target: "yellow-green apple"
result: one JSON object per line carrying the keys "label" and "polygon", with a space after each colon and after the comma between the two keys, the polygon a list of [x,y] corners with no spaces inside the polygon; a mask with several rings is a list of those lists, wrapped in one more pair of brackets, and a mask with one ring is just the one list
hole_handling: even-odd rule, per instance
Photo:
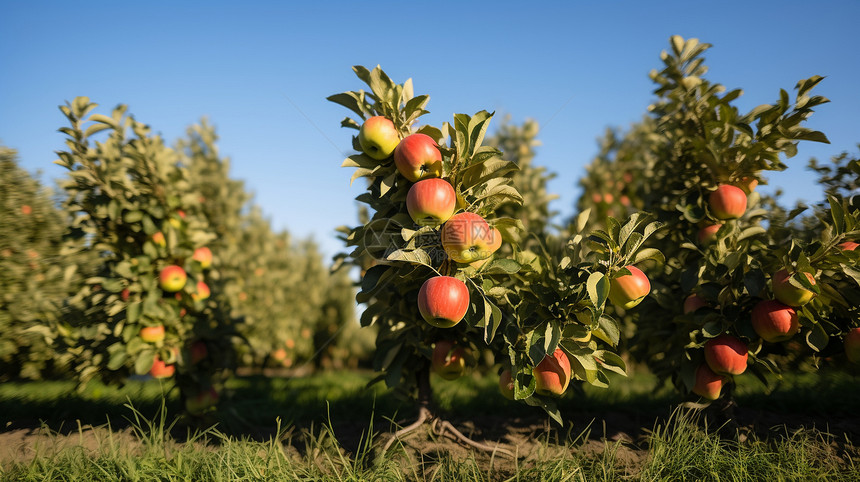
{"label": "yellow-green apple", "polygon": [[449,380],[453,380],[460,377],[465,373],[466,365],[466,350],[453,342],[448,340],[441,340],[436,342],[432,355],[431,366],[432,370],[444,379]]}
{"label": "yellow-green apple", "polygon": [[847,241],[840,244],[839,243],[839,247],[843,250],[848,250],[853,251],[857,249],[860,244],[851,241]]}
{"label": "yellow-green apple", "polygon": [[442,156],[435,141],[428,135],[417,133],[405,137],[394,150],[394,157],[395,165],[400,173],[407,179],[413,182],[423,179],[440,177],[442,173]]}
{"label": "yellow-green apple", "polygon": [[152,235],[152,240],[157,246],[162,247],[166,247],[166,240],[163,232],[157,232]]}
{"label": "yellow-green apple", "polygon": [[634,307],[640,303],[650,292],[650,282],[646,275],[639,269],[629,264],[626,268],[630,271],[630,275],[625,275],[619,276],[610,280],[610,290],[609,297],[611,302],[618,307],[625,309],[629,309]]}
{"label": "yellow-green apple", "polygon": [[721,184],[716,190],[709,195],[710,212],[715,218],[723,220],[732,219],[737,219],[743,215],[747,206],[747,197],[743,190],[736,186],[728,184]]}
{"label": "yellow-green apple", "polygon": [[159,275],[161,289],[167,292],[177,292],[183,289],[187,281],[187,274],[182,267],[175,265],[169,265],[162,269]]}
{"label": "yellow-green apple", "polygon": [[695,382],[692,392],[708,400],[715,400],[719,398],[724,381],[724,377],[713,372],[706,364],[702,364],[697,369],[695,377]]}
{"label": "yellow-green apple", "polygon": [[740,375],[746,370],[748,357],[748,347],[739,339],[731,335],[723,334],[707,341],[704,346],[704,352],[705,360],[709,368],[717,374],[728,375]]}
{"label": "yellow-green apple", "polygon": [[697,236],[698,242],[703,245],[711,242],[716,239],[716,235],[719,230],[722,226],[722,224],[711,224],[703,227],[698,231]]}
{"label": "yellow-green apple", "polygon": [[198,416],[218,404],[219,395],[217,391],[212,387],[209,388],[201,391],[194,396],[186,399],[185,406],[188,413],[194,416]]}
{"label": "yellow-green apple", "polygon": [[[444,225],[441,231],[441,240],[444,250],[449,258],[457,262],[466,264],[476,261],[485,259],[492,255],[491,245],[496,242],[493,230],[486,221],[480,215],[469,212],[462,212],[451,217]],[[501,236],[498,236],[500,242]]]}
{"label": "yellow-green apple", "polygon": [[511,369],[504,369],[500,375],[499,380],[499,387],[500,391],[504,397],[510,400],[514,400],[514,382]]}
{"label": "yellow-green apple", "polygon": [[853,363],[860,363],[860,328],[855,327],[848,332],[844,340],[844,347],[846,355],[849,361]]}
{"label": "yellow-green apple", "polygon": [[418,298],[418,307],[423,318],[431,325],[441,328],[449,328],[454,326],[464,318],[470,303],[470,297],[468,289],[464,282],[456,278],[448,276],[436,276],[425,281],[419,291]]}
{"label": "yellow-green apple", "polygon": [[[811,301],[815,293],[804,288],[792,285],[790,281],[791,275],[785,268],[775,273],[772,278],[772,287],[775,298],[786,305],[796,308],[802,306]],[[812,286],[816,284],[814,277],[809,273],[804,272],[805,276]]]}
{"label": "yellow-green apple", "polygon": [[793,308],[778,301],[772,300],[763,300],[756,304],[752,311],[751,316],[752,325],[756,333],[765,341],[774,343],[784,341],[789,339],[799,332],[800,328],[799,321],[797,314]]}
{"label": "yellow-green apple", "polygon": [[167,364],[156,355],[153,361],[153,364],[151,368],[150,373],[154,378],[167,378],[173,376],[175,372],[175,365],[171,364]]}
{"label": "yellow-green apple", "polygon": [[191,364],[196,364],[202,361],[207,358],[208,354],[208,350],[207,346],[205,342],[201,340],[198,340],[191,344],[189,351],[190,353]]}
{"label": "yellow-green apple", "polygon": [[358,137],[360,145],[365,154],[376,160],[384,160],[390,156],[400,141],[397,130],[391,120],[383,116],[375,116],[367,119],[361,126]]}
{"label": "yellow-green apple", "polygon": [[419,180],[409,189],[406,200],[406,204],[409,214],[415,223],[422,226],[437,226],[447,221],[453,215],[457,200],[455,191],[449,182],[438,178]]}
{"label": "yellow-green apple", "polygon": [[696,311],[701,308],[708,306],[708,304],[703,298],[696,294],[690,294],[685,300],[683,306],[683,313],[686,314],[692,313]]}
{"label": "yellow-green apple", "polygon": [[535,378],[535,392],[542,395],[557,396],[561,396],[568,386],[570,379],[571,369],[569,360],[566,354],[559,348],[556,349],[552,355],[547,354],[544,358],[533,370],[533,375]]}
{"label": "yellow-green apple", "polygon": [[192,295],[192,299],[195,301],[202,301],[207,299],[210,297],[211,293],[210,289],[206,283],[202,281],[198,281],[196,285],[196,291]]}
{"label": "yellow-green apple", "polygon": [[202,269],[206,269],[210,267],[212,263],[213,257],[211,250],[207,247],[200,247],[195,250],[192,257],[193,260],[198,262]]}
{"label": "yellow-green apple", "polygon": [[158,325],[156,326],[148,326],[141,328],[139,334],[142,340],[149,343],[155,343],[163,341],[165,337],[165,327],[162,325]]}

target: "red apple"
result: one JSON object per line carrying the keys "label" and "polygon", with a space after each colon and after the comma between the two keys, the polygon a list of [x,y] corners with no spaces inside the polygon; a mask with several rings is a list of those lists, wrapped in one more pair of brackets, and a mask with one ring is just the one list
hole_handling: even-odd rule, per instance
{"label": "red apple", "polygon": [[639,304],[650,292],[650,282],[646,275],[639,269],[629,264],[627,267],[631,274],[617,277],[610,280],[610,292],[609,297],[611,302],[617,306],[626,309],[632,308]]}
{"label": "red apple", "polygon": [[194,396],[186,399],[185,406],[188,413],[194,416],[199,416],[211,408],[217,405],[219,398],[219,393],[212,387],[209,388],[200,392]]}
{"label": "red apple", "polygon": [[150,343],[155,343],[163,341],[165,337],[165,327],[162,325],[158,325],[156,326],[148,326],[140,329],[139,335],[143,341]]}
{"label": "red apple", "polygon": [[707,341],[704,347],[704,354],[706,362],[710,369],[718,374],[729,375],[740,375],[746,370],[748,357],[748,347],[739,339],[731,335],[723,334]]}
{"label": "red apple", "polygon": [[697,368],[695,379],[695,383],[692,392],[708,400],[715,400],[719,397],[724,381],[724,377],[713,372],[706,364],[702,364]]}
{"label": "red apple", "polygon": [[723,184],[718,187],[716,191],[712,192],[709,197],[710,212],[715,218],[723,220],[732,219],[737,219],[743,215],[747,206],[747,199],[746,195],[742,189],[732,185],[727,184]]}
{"label": "red apple", "polygon": [[21,213],[24,215],[29,215],[32,213],[32,209],[31,206],[27,205],[22,205],[21,208]]}
{"label": "red apple", "polygon": [[154,378],[168,378],[174,375],[175,371],[175,365],[169,364],[171,365],[166,364],[156,355],[153,361],[153,364],[151,368],[150,373]]}
{"label": "red apple", "polygon": [[195,250],[193,254],[192,259],[196,261],[200,264],[201,268],[206,269],[210,267],[212,263],[213,257],[211,250],[207,247],[200,247]]}
{"label": "red apple", "polygon": [[487,258],[492,255],[491,245],[495,242],[493,230],[482,216],[469,212],[462,212],[451,217],[444,225],[441,232],[441,241],[444,249],[449,258],[460,263],[469,263]]}
{"label": "red apple", "polygon": [[121,298],[123,301],[127,301],[130,297],[131,292],[130,292],[129,288],[124,288],[121,293]]}
{"label": "red apple", "polygon": [[844,341],[844,347],[846,355],[849,361],[853,363],[860,363],[860,328],[854,327],[847,334]]}
{"label": "red apple", "polygon": [[464,282],[456,278],[448,276],[436,276],[425,281],[419,291],[418,300],[418,305],[421,315],[429,324],[441,328],[449,328],[454,326],[463,319],[469,307],[470,297],[468,289]]}
{"label": "red apple", "polygon": [[440,375],[443,379],[450,380],[457,379],[465,373],[466,365],[466,353],[465,349],[448,340],[441,340],[436,342],[432,356],[431,366],[433,371]]}
{"label": "red apple", "polygon": [[159,275],[161,289],[167,292],[177,292],[183,289],[187,281],[187,275],[183,268],[176,265],[169,265],[162,269]]}
{"label": "red apple", "polygon": [[407,210],[415,223],[424,226],[437,226],[447,221],[453,215],[457,200],[455,191],[449,182],[437,178],[420,180],[409,189],[406,200]]}
{"label": "red apple", "polygon": [[798,317],[794,309],[778,301],[770,300],[762,300],[753,308],[751,316],[753,328],[760,337],[768,342],[780,342],[789,339],[799,332],[800,328]]}
{"label": "red apple", "polygon": [[511,369],[506,369],[500,374],[499,383],[499,387],[500,391],[504,397],[510,400],[514,400],[514,382]]}
{"label": "red apple", "polygon": [[277,361],[282,361],[286,359],[287,355],[286,349],[280,348],[272,352],[272,358],[273,358]]}
{"label": "red apple", "polygon": [[192,299],[195,301],[203,301],[209,298],[211,294],[210,289],[206,283],[202,281],[198,281],[196,285],[196,292],[192,294]]}
{"label": "red apple", "polygon": [[556,396],[561,396],[568,386],[570,379],[571,369],[569,360],[564,352],[558,347],[552,355],[547,355],[533,370],[533,375],[536,383],[535,388],[536,393],[543,395]]}
{"label": "red apple", "polygon": [[162,247],[166,247],[166,240],[163,232],[157,232],[152,235],[152,240],[157,246]]}
{"label": "red apple", "polygon": [[713,224],[702,227],[698,232],[697,237],[699,244],[704,245],[709,243],[716,239],[716,234],[723,225],[721,224]]}
{"label": "red apple", "polygon": [[[774,297],[781,302],[792,307],[800,307],[811,301],[815,293],[804,288],[796,287],[790,283],[791,274],[786,269],[782,269],[773,275],[772,280],[772,285]],[[807,278],[812,285],[816,284],[814,277],[810,274],[804,272]]]}
{"label": "red apple", "polygon": [[853,251],[857,249],[857,248],[860,244],[851,241],[847,241],[840,244],[839,243],[839,247],[843,250],[849,250]]}
{"label": "red apple", "polygon": [[[491,254],[496,252],[500,248],[502,244],[502,238],[501,234],[497,228],[491,228],[491,232],[489,237],[490,243],[488,248]],[[484,259],[475,261],[469,264],[476,269],[480,269],[483,265],[490,261],[490,257]]]}
{"label": "red apple", "polygon": [[701,308],[708,306],[708,304],[703,298],[696,294],[692,294],[685,299],[683,306],[683,314],[689,314],[694,312]]}
{"label": "red apple", "polygon": [[399,172],[407,179],[413,182],[423,179],[440,177],[442,173],[442,156],[435,141],[428,135],[417,133],[405,137],[394,150],[394,161]]}
{"label": "red apple", "polygon": [[208,350],[207,346],[205,342],[201,340],[196,340],[190,347],[190,352],[191,364],[196,364],[202,361],[207,358],[208,354]]}
{"label": "red apple", "polygon": [[383,116],[374,116],[366,120],[361,126],[358,138],[362,149],[365,154],[376,160],[384,160],[390,156],[400,141],[398,132],[392,121]]}

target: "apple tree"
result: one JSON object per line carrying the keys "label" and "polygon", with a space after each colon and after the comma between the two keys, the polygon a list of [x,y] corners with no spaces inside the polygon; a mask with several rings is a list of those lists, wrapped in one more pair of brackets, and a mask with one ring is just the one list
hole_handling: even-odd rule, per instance
{"label": "apple tree", "polygon": [[192,189],[188,169],[180,163],[176,151],[167,147],[159,136],[151,134],[150,128],[127,114],[125,105],[115,108],[110,115],[91,113],[97,105],[80,96],[60,108],[70,125],[59,130],[66,135],[66,150],[59,151],[56,163],[68,170],[68,178],[61,184],[65,192],[64,208],[69,218],[66,235],[69,241],[66,254],[82,251],[97,253],[98,261],[81,290],[70,300],[73,310],[57,324],[70,354],[74,356],[78,378],[82,384],[94,377],[117,382],[132,374],[175,378],[188,410],[196,415],[213,405],[228,369],[233,368],[234,319],[209,295],[220,290],[218,267],[220,254],[208,247],[215,237],[202,211],[200,194]]}
{"label": "apple tree", "polygon": [[[517,164],[503,158],[500,150],[483,144],[492,115],[484,110],[473,115],[455,114],[452,123],[444,123],[441,128],[417,123],[429,100],[427,95],[414,96],[411,79],[397,85],[378,67],[372,70],[358,66],[352,69],[371,91],[352,91],[328,97],[351,110],[359,120],[347,117],[341,125],[359,131],[352,144],[357,153],[344,160],[343,166],[356,168],[351,180],[367,177],[368,189],[356,199],[368,207],[368,219],[361,225],[343,229],[344,238],[353,251],[339,260],[360,265],[364,273],[356,300],[366,305],[360,323],[378,328],[373,366],[380,373],[376,380],[419,402],[419,420],[390,439],[437,417],[432,407],[431,369],[447,380],[462,374],[476,351],[489,348],[502,368],[500,389],[507,397],[545,409],[557,421],[562,420],[554,401],[566,391],[571,378],[606,387],[610,371],[624,373],[624,364],[614,351],[620,334],[615,321],[602,313],[614,279],[632,274],[627,267],[659,253],[639,249],[658,226],[639,215],[592,236],[578,232],[570,241],[565,258],[551,259],[545,250],[526,251],[519,244],[527,235],[522,220],[500,215],[505,205],[520,206],[524,198],[513,184]],[[433,423],[438,431],[476,446],[447,422]]]}

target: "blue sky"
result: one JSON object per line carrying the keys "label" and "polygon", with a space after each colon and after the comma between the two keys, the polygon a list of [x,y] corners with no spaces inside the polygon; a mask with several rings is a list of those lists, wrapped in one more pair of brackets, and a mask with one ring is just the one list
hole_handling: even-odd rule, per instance
{"label": "blue sky", "polygon": [[575,184],[596,152],[596,140],[608,125],[624,127],[641,118],[653,97],[648,71],[661,66],[659,56],[673,33],[714,44],[707,55],[708,79],[745,92],[738,103],[742,111],[777,99],[779,87],[790,91],[798,80],[818,74],[828,77],[815,90],[833,101],[819,108],[807,125],[827,133],[832,145],[802,144],[788,171],[770,176],[770,184],[784,188],[787,201],[819,199],[821,193],[804,167],[809,156],[824,159],[844,151],[856,153],[860,135],[860,92],[860,38],[855,33],[860,1],[597,2],[440,2],[433,5],[401,2],[148,2],[143,7],[110,2],[32,2],[0,3],[0,142],[18,150],[23,166],[48,182],[66,173],[52,162],[63,138],[56,130],[65,121],[56,106],[81,94],[91,97],[105,113],[120,102],[172,143],[187,127],[205,115],[219,129],[221,154],[231,157],[233,176],[244,180],[276,227],[288,229],[297,236],[313,236],[329,255],[341,248],[333,233],[334,226],[356,222],[354,197],[361,193],[361,182],[349,187],[350,170],[338,167],[350,148],[351,131],[338,127],[347,110],[324,99],[331,94],[364,87],[349,68],[353,65],[380,66],[398,83],[413,77],[416,93],[431,94],[425,123],[439,125],[456,113],[486,109],[519,121],[534,117],[542,126],[537,161],[559,174],[549,188],[561,196],[552,207],[568,217],[579,191]]}

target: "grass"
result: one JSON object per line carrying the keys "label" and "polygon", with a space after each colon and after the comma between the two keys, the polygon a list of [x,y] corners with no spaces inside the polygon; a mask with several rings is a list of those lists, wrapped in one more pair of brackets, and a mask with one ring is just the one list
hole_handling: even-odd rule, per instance
{"label": "grass", "polygon": [[[418,450],[412,441],[378,458],[378,442],[391,430],[390,420],[407,420],[414,415],[414,409],[380,386],[366,390],[364,386],[372,375],[364,372],[328,372],[298,379],[235,378],[228,383],[232,398],[225,406],[225,412],[239,415],[238,419],[223,418],[218,426],[195,431],[173,417],[178,408],[174,389],[154,381],[132,381],[120,389],[93,384],[80,393],[68,382],[6,383],[0,385],[0,416],[14,423],[2,425],[8,429],[41,426],[40,432],[49,435],[25,457],[0,461],[0,480],[548,480],[858,480],[860,455],[849,435],[832,435],[807,427],[777,425],[768,431],[748,432],[746,437],[720,436],[693,415],[669,409],[682,400],[666,387],[657,387],[654,378],[641,374],[627,381],[619,378],[611,390],[587,389],[563,400],[560,408],[569,422],[564,428],[541,429],[544,418],[531,408],[509,402],[497,395],[494,377],[467,377],[454,383],[433,379],[440,409],[460,422],[490,418],[490,422],[525,419],[520,428],[531,426],[517,461],[494,459],[488,454],[472,452],[432,438]],[[835,420],[852,414],[860,404],[860,388],[855,377],[838,373],[787,376],[770,393],[751,377],[739,377],[736,393],[739,404],[749,410],[783,415],[783,420],[792,421],[795,413]],[[640,433],[612,440],[601,416],[607,414],[649,421]],[[87,424],[101,426],[92,430],[80,428]]]}

